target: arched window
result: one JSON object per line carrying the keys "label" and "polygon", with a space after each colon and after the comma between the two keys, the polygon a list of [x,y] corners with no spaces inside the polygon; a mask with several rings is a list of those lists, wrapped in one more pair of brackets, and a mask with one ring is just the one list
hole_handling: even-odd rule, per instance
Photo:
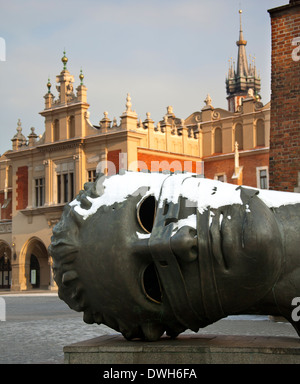
{"label": "arched window", "polygon": [[260,119],[260,120],[257,121],[256,126],[256,146],[265,146],[265,128],[264,121]]}
{"label": "arched window", "polygon": [[54,122],[53,127],[53,141],[58,141],[59,139],[59,121],[57,118]]}
{"label": "arched window", "polygon": [[75,136],[75,120],[74,116],[70,116],[69,121],[69,138],[74,138]]}
{"label": "arched window", "polygon": [[214,152],[217,153],[222,153],[222,133],[221,128],[216,128],[214,134]]}
{"label": "arched window", "polygon": [[243,128],[242,124],[238,123],[235,128],[235,138],[234,142],[237,142],[239,150],[242,150],[243,148]]}

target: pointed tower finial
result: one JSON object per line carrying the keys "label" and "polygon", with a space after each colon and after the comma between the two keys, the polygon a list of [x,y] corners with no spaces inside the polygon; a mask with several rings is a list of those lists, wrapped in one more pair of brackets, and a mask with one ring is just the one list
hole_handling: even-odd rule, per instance
{"label": "pointed tower finial", "polygon": [[66,70],[66,66],[68,61],[68,59],[65,55],[66,54],[65,50],[63,51],[64,55],[62,58],[61,61],[62,61],[64,66],[63,69]]}
{"label": "pointed tower finial", "polygon": [[18,119],[17,126],[16,131],[17,129],[17,132],[11,140],[13,143],[13,150],[18,150],[22,145],[26,145],[26,139],[24,135],[22,133],[22,124],[20,119]]}
{"label": "pointed tower finial", "polygon": [[240,8],[239,12],[240,16],[240,28],[239,39],[236,43],[238,47],[238,53],[237,72],[237,76],[240,77],[247,77],[248,75],[248,64],[247,60],[246,49],[245,48],[247,44],[247,40],[244,40],[242,26],[242,11]]}
{"label": "pointed tower finial", "polygon": [[79,77],[80,81],[80,85],[83,85],[83,82],[84,76],[82,72],[82,68],[81,68]]}
{"label": "pointed tower finial", "polygon": [[[239,12],[240,18],[240,30],[239,41],[244,41],[243,35],[242,20],[242,11],[240,8]],[[245,46],[247,43],[248,42],[245,42]]]}
{"label": "pointed tower finial", "polygon": [[207,96],[205,100],[204,101],[206,105],[207,106],[211,106],[212,99],[211,98],[209,94],[207,94]]}
{"label": "pointed tower finial", "polygon": [[17,127],[18,128],[16,128],[18,133],[21,133],[22,131],[22,125],[21,120],[22,119],[18,118]]}
{"label": "pointed tower finial", "polygon": [[240,26],[239,37],[239,41],[237,41],[237,44],[238,46],[243,45],[247,45],[247,41],[246,40],[245,41],[243,36],[242,19],[242,11],[240,8],[239,12],[240,16]]}
{"label": "pointed tower finial", "polygon": [[48,78],[47,86],[49,95],[51,92],[51,87],[52,85],[50,81],[50,78]]}
{"label": "pointed tower finial", "polygon": [[127,112],[131,112],[131,106],[132,106],[130,94],[128,93],[127,92],[126,105],[126,110]]}

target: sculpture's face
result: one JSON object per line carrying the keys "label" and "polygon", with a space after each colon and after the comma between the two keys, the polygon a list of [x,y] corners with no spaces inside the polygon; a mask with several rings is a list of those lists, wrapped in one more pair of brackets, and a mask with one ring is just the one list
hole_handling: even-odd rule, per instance
{"label": "sculpture's face", "polygon": [[239,313],[254,305],[269,292],[277,278],[280,270],[282,253],[281,236],[276,222],[271,211],[258,197],[255,190],[238,188],[236,186],[199,178],[184,174],[177,175],[130,173],[106,178],[101,176],[95,184],[88,184],[75,200],[66,206],[61,221],[54,229],[50,253],[53,257],[55,279],[59,287],[59,296],[75,309],[84,311],[84,321],[103,323],[121,332],[128,340],[137,337],[155,341],[165,332],[174,336],[188,328],[196,330],[230,314]]}

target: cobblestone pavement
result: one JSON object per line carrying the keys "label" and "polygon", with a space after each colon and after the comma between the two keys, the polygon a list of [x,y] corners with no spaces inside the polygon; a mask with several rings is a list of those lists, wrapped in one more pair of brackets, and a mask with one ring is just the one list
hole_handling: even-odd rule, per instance
{"label": "cobblestone pavement", "polygon": [[[91,324],[85,324],[82,319],[82,313],[78,313],[72,310],[53,293],[34,295],[26,294],[22,295],[14,294],[0,296],[0,298],[5,300],[6,308],[6,321],[0,321],[0,333],[1,341],[0,364],[30,364],[34,363],[57,364],[63,363],[63,346],[107,334],[115,334],[115,331],[103,325]],[[232,317],[222,320],[199,331],[199,333],[206,334],[248,335],[285,336],[298,337],[290,323],[270,321],[268,317],[242,316],[244,317]]]}

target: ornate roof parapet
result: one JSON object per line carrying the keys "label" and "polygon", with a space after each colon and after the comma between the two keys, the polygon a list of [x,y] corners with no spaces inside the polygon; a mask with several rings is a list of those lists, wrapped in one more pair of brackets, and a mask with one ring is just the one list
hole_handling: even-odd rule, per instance
{"label": "ornate roof parapet", "polygon": [[65,104],[75,99],[75,95],[73,91],[73,89],[74,77],[70,74],[68,70],[64,69],[61,73],[61,74],[56,77],[56,81],[59,85],[55,86],[59,94],[55,104]]}
{"label": "ornate roof parapet", "polygon": [[150,112],[147,112],[146,115],[146,119],[144,121],[140,120],[140,128],[147,129],[151,128],[153,131],[154,127],[154,122],[151,118],[151,116]]}
{"label": "ornate roof parapet", "polygon": [[142,128],[145,130],[147,130],[148,136],[148,147],[150,147],[150,149],[153,145],[153,141],[155,130],[154,121],[153,121],[149,112],[146,113],[146,118],[142,124]]}
{"label": "ornate roof parapet", "polygon": [[135,130],[137,129],[138,121],[138,117],[136,112],[132,110],[132,108],[131,97],[129,93],[127,93],[126,102],[126,109],[120,117],[121,119],[121,128],[127,130],[133,129]]}
{"label": "ornate roof parapet", "polygon": [[54,96],[51,92],[51,87],[52,85],[50,81],[50,78],[48,78],[47,86],[48,90],[44,97],[45,99],[45,109],[47,109],[51,108],[54,101]]}
{"label": "ornate roof parapet", "polygon": [[138,126],[138,128],[142,128],[140,129],[145,128],[143,124],[143,123],[142,119],[139,119]]}
{"label": "ornate roof parapet", "polygon": [[164,114],[163,120],[160,125],[161,129],[161,130],[163,133],[167,131],[166,130],[171,128],[172,125],[170,121],[169,120],[169,116],[167,113],[165,116]]}
{"label": "ornate roof parapet", "polygon": [[13,150],[17,150],[22,146],[26,146],[27,142],[26,138],[22,133],[22,126],[21,121],[22,120],[18,119],[17,128],[16,127],[17,132],[12,139],[11,138]]}
{"label": "ornate roof parapet", "polygon": [[85,121],[86,122],[88,127],[92,129],[99,129],[99,127],[94,126],[90,121],[90,112],[87,110],[84,115]]}
{"label": "ornate roof parapet", "polygon": [[77,93],[75,94],[73,85],[74,81],[74,77],[67,69],[67,65],[68,59],[66,56],[64,50],[64,55],[61,60],[63,63],[63,69],[60,74],[56,76],[56,83],[57,81],[56,89],[58,93],[57,100],[51,92],[52,85],[49,78],[47,85],[48,91],[46,95],[44,96],[45,100],[45,109],[53,108],[71,103],[78,102],[87,102],[86,92],[87,90],[86,86],[83,83],[84,76],[81,68],[79,76],[80,84],[76,89]]}
{"label": "ornate roof parapet", "polygon": [[167,108],[167,112],[166,116],[171,117],[175,117],[175,115],[173,111],[173,106],[168,106]]}
{"label": "ornate roof parapet", "polygon": [[214,108],[212,105],[212,100],[209,93],[204,101],[205,105],[202,109],[201,111],[202,113],[202,120],[204,121],[208,121],[212,120],[212,119]]}
{"label": "ornate roof parapet", "polygon": [[173,111],[173,107],[171,106],[169,106],[165,109],[167,109],[167,113],[163,116],[163,119],[159,121],[159,128],[156,129],[157,132],[159,129],[164,133],[167,127],[168,130],[169,129],[171,134],[174,135],[176,134],[177,126],[179,126],[181,121],[182,120],[176,117],[174,112]]}
{"label": "ornate roof parapet", "polygon": [[82,70],[81,68],[79,76],[80,81],[80,85],[76,88],[77,94],[76,100],[73,101],[86,102],[87,102],[87,88],[83,83],[84,76]]}
{"label": "ornate roof parapet", "polygon": [[117,128],[118,127],[117,118],[115,117],[114,116],[113,121],[112,128]]}
{"label": "ornate roof parapet", "polygon": [[132,108],[131,97],[129,93],[127,93],[126,102],[126,109],[123,113],[121,117],[125,117],[128,116],[132,117],[137,118],[137,115],[135,109],[133,112]]}
{"label": "ornate roof parapet", "polygon": [[111,128],[111,121],[108,117],[108,111],[107,113],[105,110],[103,119],[99,122],[100,128],[102,133],[107,132],[107,130]]}
{"label": "ornate roof parapet", "polygon": [[161,125],[160,121],[159,121],[156,126],[155,128],[154,126],[154,131],[157,132],[161,132],[161,128],[160,125]]}
{"label": "ornate roof parapet", "polygon": [[209,94],[207,94],[207,96],[205,100],[204,99],[205,107],[202,108],[202,112],[204,110],[210,110],[214,109],[211,103],[212,103],[212,100]]}
{"label": "ornate roof parapet", "polygon": [[28,139],[28,146],[31,147],[35,146],[38,136],[35,132],[35,128],[33,127],[31,127],[31,132],[28,137],[29,141]]}

